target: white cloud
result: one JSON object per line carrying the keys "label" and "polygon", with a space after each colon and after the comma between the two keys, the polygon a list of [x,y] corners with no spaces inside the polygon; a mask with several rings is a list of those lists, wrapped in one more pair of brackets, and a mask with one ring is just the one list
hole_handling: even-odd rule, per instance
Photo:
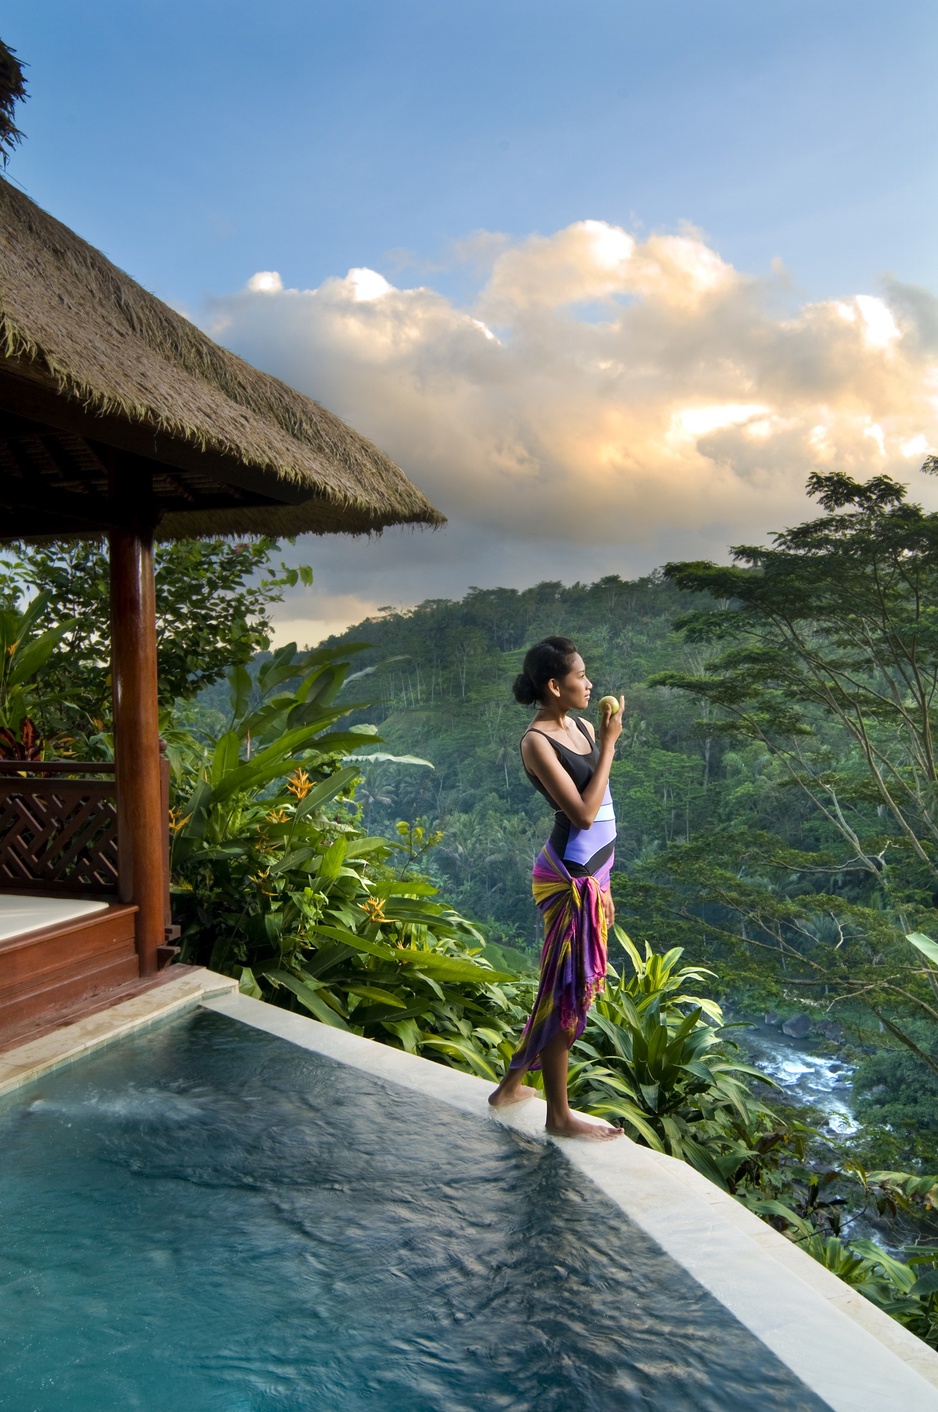
{"label": "white cloud", "polygon": [[864,436],[868,437],[873,440],[879,449],[881,456],[885,459],[887,455],[885,440],[883,429],[878,423],[870,422],[864,430]]}
{"label": "white cloud", "polygon": [[277,293],[283,290],[283,283],[280,274],[275,271],[258,271],[247,282],[246,288],[251,292],[268,293]]}
{"label": "white cloud", "polygon": [[854,300],[864,320],[866,340],[872,347],[888,348],[901,337],[900,330],[890,309],[881,299],[866,295],[857,295]]}
{"label": "white cloud", "polygon": [[391,284],[381,275],[377,271],[362,267],[350,269],[345,282],[351,289],[353,299],[359,302],[367,302],[381,298],[393,290]]}
{"label": "white cloud", "polygon": [[675,412],[672,418],[671,429],[672,439],[695,443],[701,437],[715,431],[732,426],[745,425],[751,430],[754,425],[760,427],[759,435],[770,435],[771,424],[766,418],[772,413],[769,407],[758,404],[725,404],[707,406],[691,407]]}
{"label": "white cloud", "polygon": [[295,641],[301,649],[343,631],[350,624],[360,622],[377,613],[379,602],[356,593],[322,593],[316,584],[312,589],[292,595],[276,617],[273,645],[278,648]]}
{"label": "white cloud", "polygon": [[[479,247],[489,251],[489,275],[473,307],[459,307],[431,287],[398,289],[377,271],[359,268],[310,290],[285,290],[273,271],[255,274],[244,291],[212,302],[207,327],[236,351],[322,401],[389,452],[451,520],[444,563],[424,535],[410,542],[406,567],[369,545],[316,543],[312,558],[330,569],[316,579],[318,594],[357,592],[363,605],[459,592],[472,582],[517,582],[522,561],[527,580],[637,571],[681,554],[722,555],[728,543],[758,538],[807,516],[803,485],[811,468],[838,466],[859,477],[884,470],[908,475],[910,460],[938,441],[936,307],[928,292],[892,284],[884,298],[867,295],[784,308],[784,273],[760,280],[733,269],[692,229],[643,239],[601,221],[587,219],[553,234],[513,242],[477,234],[466,244],[466,269],[475,269]],[[336,565],[354,561],[358,578],[346,583]],[[914,493],[938,499],[938,488],[922,480]],[[369,578],[381,563],[381,583]]]}

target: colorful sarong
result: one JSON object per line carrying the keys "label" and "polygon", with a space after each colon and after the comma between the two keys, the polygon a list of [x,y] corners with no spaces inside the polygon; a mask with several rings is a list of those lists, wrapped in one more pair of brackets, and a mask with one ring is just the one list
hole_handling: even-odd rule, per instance
{"label": "colorful sarong", "polygon": [[510,1069],[538,1069],[542,1051],[560,1032],[566,1033],[568,1049],[585,1029],[588,1011],[596,994],[603,989],[607,960],[607,925],[603,896],[607,891],[614,858],[610,857],[594,876],[573,877],[549,842],[536,859],[532,875],[532,888],[536,904],[545,918],[545,939],[541,957],[539,986],[532,1011],[523,1032],[520,1046],[511,1061]]}

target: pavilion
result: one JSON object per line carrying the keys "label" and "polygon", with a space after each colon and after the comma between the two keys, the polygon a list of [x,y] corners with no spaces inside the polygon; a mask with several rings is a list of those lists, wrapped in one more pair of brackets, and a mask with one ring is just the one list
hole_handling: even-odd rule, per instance
{"label": "pavilion", "polygon": [[318,404],[221,348],[5,180],[0,179],[0,542],[40,542],[74,536],[108,539],[110,568],[115,765],[83,766],[75,762],[0,763],[0,906],[42,897],[53,907],[40,925],[7,905],[14,920],[0,931],[0,1032],[41,1024],[90,995],[154,974],[171,955],[168,907],[168,824],[157,717],[157,659],[153,542],[192,536],[327,533],[371,534],[393,524],[439,525],[444,520],[388,457]]}

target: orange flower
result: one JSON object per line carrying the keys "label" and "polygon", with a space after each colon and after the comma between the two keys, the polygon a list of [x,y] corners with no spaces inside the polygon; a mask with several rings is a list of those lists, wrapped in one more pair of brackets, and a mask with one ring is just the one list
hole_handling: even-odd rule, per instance
{"label": "orange flower", "polygon": [[380,924],[386,920],[384,913],[384,900],[370,897],[361,904],[364,911],[372,923]]}
{"label": "orange flower", "polygon": [[304,769],[297,767],[290,776],[286,787],[299,800],[303,800],[313,787],[308,775]]}
{"label": "orange flower", "polygon": [[268,897],[272,897],[276,896],[276,889],[270,887],[270,870],[269,868],[250,876],[250,881],[254,883],[262,894]]}

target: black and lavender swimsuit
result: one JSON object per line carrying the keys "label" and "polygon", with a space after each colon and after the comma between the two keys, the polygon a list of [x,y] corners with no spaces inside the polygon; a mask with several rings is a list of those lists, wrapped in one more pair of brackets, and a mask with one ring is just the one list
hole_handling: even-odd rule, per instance
{"label": "black and lavender swimsuit", "polygon": [[[616,825],[608,786],[596,818],[588,829],[578,829],[553,800],[541,782],[525,768],[533,784],[554,808],[555,820],[550,839],[536,859],[532,873],[533,897],[546,922],[538,991],[518,1049],[511,1060],[510,1069],[523,1071],[540,1068],[542,1052],[562,1033],[568,1050],[585,1029],[588,1011],[596,994],[603,989],[607,963],[607,897],[613,860]],[[529,727],[549,740],[560,762],[581,794],[595,774],[600,752],[581,721],[575,721],[591,748],[581,755],[535,727]]]}
{"label": "black and lavender swimsuit", "polygon": [[[551,797],[541,781],[525,767],[525,771],[534,786],[551,805],[556,815],[549,843],[572,876],[581,877],[598,873],[613,854],[616,840],[616,822],[610,790],[607,786],[600,808],[592,825],[586,829],[578,829]],[[560,763],[569,775],[581,796],[592,778],[599,760],[599,745],[592,738],[581,720],[575,722],[591,748],[585,755],[573,751],[550,735],[533,726],[528,729],[543,735],[553,747]]]}

